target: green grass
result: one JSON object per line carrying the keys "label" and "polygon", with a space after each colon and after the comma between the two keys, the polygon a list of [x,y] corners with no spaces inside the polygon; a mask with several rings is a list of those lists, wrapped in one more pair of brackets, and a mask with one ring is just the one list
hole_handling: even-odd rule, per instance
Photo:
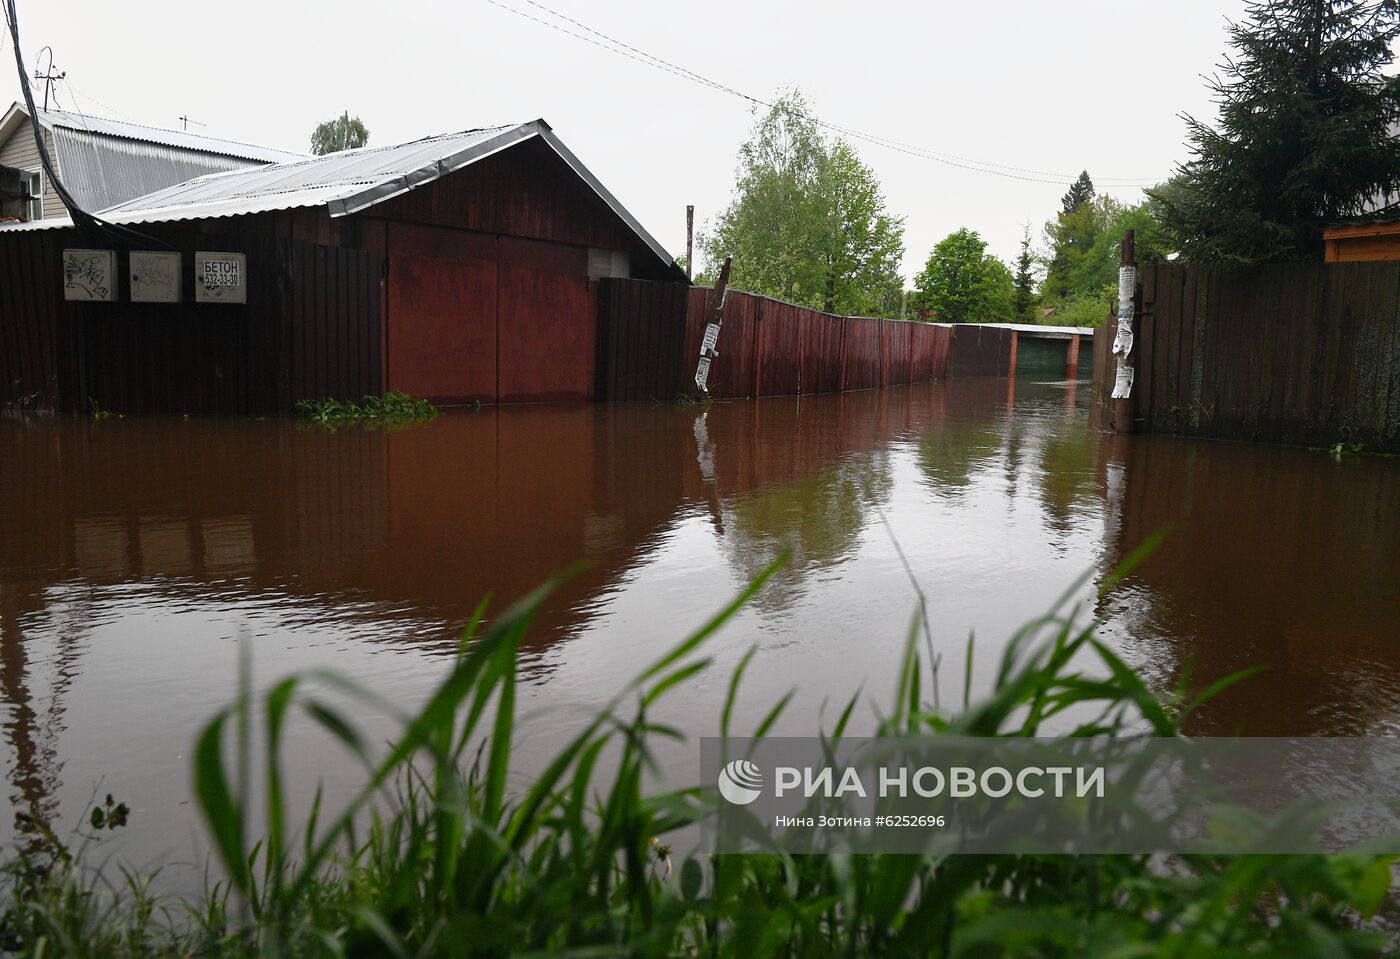
{"label": "green grass", "polygon": [[334,427],[358,423],[399,423],[425,420],[437,416],[439,411],[431,402],[397,391],[391,391],[380,396],[367,396],[359,403],[331,399],[299,401],[294,407],[298,415],[318,425]]}
{"label": "green grass", "polygon": [[[698,856],[678,861],[672,838],[714,808],[712,788],[655,791],[643,782],[684,733],[652,720],[657,702],[712,667],[706,644],[772,573],[771,568],[730,605],[623,685],[523,789],[508,789],[521,642],[546,591],[534,592],[484,627],[480,609],[447,676],[380,753],[302,677],[287,678],[256,702],[245,691],[198,735],[193,768],[196,797],[224,880],[197,903],[154,898],[146,876],[93,874],[40,822],[31,845],[9,862],[0,945],[26,955],[335,956],[947,956],[952,957],[1345,956],[1382,954],[1388,939],[1362,925],[1383,904],[1390,882],[1389,859],[1372,857],[1254,856],[1153,860],[1145,856]],[[916,622],[878,733],[1034,736],[1051,720],[1081,715],[1072,735],[1120,735],[1132,728],[1169,736],[1200,702],[1182,694],[1159,698],[1086,626],[1055,611],[1022,630],[1007,646],[989,696],[947,713],[931,705],[937,671],[922,659]],[[319,810],[293,828],[282,787],[281,738],[294,713],[308,717],[364,764],[364,784],[333,817]],[[751,650],[732,674],[714,733],[763,736],[788,702],[777,702],[755,729],[731,729]],[[375,694],[340,678],[335,687],[380,708]],[[841,738],[857,702],[852,698],[826,737]],[[262,764],[263,793],[247,798],[252,762]]]}

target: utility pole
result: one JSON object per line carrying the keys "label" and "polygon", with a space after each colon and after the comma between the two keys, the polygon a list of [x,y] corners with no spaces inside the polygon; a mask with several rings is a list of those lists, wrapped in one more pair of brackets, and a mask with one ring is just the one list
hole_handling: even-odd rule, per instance
{"label": "utility pole", "polygon": [[1121,433],[1133,432],[1133,411],[1132,390],[1134,380],[1133,353],[1135,321],[1137,317],[1137,284],[1134,231],[1126,230],[1120,251],[1119,300],[1112,351],[1115,358],[1115,376],[1111,393],[1114,431]]}
{"label": "utility pole", "polygon": [[687,205],[686,210],[687,234],[686,259],[686,273],[688,280],[693,278],[693,241],[694,209],[694,205]]}
{"label": "utility pole", "polygon": [[203,123],[193,120],[186,115],[183,115],[177,118],[182,124],[182,129],[187,132],[189,123],[193,123],[197,126],[206,126]]}

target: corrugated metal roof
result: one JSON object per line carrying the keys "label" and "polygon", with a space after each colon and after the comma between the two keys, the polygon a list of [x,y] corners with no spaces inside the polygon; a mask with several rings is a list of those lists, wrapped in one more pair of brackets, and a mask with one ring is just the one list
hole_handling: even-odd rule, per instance
{"label": "corrugated metal roof", "polygon": [[63,184],[84,210],[93,211],[104,209],[193,178],[212,173],[236,171],[267,166],[265,161],[188,149],[151,141],[122,138],[74,128],[56,126],[52,130],[54,149]]}
{"label": "corrugated metal roof", "polygon": [[236,141],[178,131],[64,111],[49,111],[39,110],[40,123],[51,129],[59,128],[164,145],[172,148],[241,158],[266,163],[283,162],[305,158],[306,154],[274,149]]}
{"label": "corrugated metal roof", "polygon": [[[509,147],[537,138],[554,151],[629,227],[668,266],[675,260],[639,223],[553,133],[546,121],[535,120],[527,123],[465,131],[389,146],[364,148],[239,171],[206,175],[139,197],[100,211],[102,219],[119,224],[141,224],[234,216],[324,205],[333,217],[355,213],[430,182]],[[68,225],[61,221],[37,221],[26,224],[3,225],[0,229],[42,229]]]}

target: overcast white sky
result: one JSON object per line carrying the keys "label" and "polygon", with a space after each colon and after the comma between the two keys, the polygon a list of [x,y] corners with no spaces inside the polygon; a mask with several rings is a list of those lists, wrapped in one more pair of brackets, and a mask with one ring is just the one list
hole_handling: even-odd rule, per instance
{"label": "overcast white sky", "polygon": [[[1086,167],[1094,178],[1162,180],[1184,156],[1182,110],[1214,118],[1201,74],[1211,72],[1226,48],[1226,19],[1241,16],[1242,2],[1113,3],[1096,1],[983,3],[779,3],[756,0],[708,2],[539,0],[595,30],[763,99],[790,84],[801,88],[824,120],[933,151],[1066,176],[1061,182],[1035,183],[964,170],[867,143],[854,144],[882,181],[889,209],[906,217],[906,277],[918,272],[934,242],[963,225],[978,230],[1002,259],[1013,260],[1027,219],[1036,238],[1074,174]],[[193,4],[171,0],[17,0],[28,69],[48,44],[71,82],[58,88],[63,107],[175,128],[182,113],[207,125],[192,131],[303,151],[314,124],[347,108],[365,120],[373,146],[474,127],[542,117],[666,247],[684,252],[684,205],[694,203],[701,225],[727,204],[733,186],[736,152],[754,120],[744,101],[619,56],[479,0],[386,3],[244,0]],[[4,40],[0,97],[19,98],[8,39]],[[550,16],[525,0],[500,1],[545,20]],[[1132,201],[1138,188],[1105,190]]]}

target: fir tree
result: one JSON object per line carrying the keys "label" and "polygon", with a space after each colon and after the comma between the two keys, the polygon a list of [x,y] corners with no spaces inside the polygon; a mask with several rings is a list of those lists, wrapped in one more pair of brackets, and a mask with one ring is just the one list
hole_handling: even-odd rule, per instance
{"label": "fir tree", "polygon": [[1022,322],[1033,322],[1034,318],[1030,315],[1034,300],[1034,279],[1032,271],[1033,260],[1029,224],[1027,224],[1024,232],[1014,280],[1015,296],[1015,315]]}
{"label": "fir tree", "polygon": [[1321,250],[1321,230],[1330,223],[1364,214],[1400,190],[1400,144],[1390,131],[1400,118],[1400,84],[1381,70],[1392,61],[1391,45],[1400,32],[1400,13],[1394,0],[1257,0],[1248,5],[1245,22],[1229,27],[1233,50],[1210,85],[1221,111],[1216,129],[1187,115],[1191,156],[1167,186],[1150,192],[1182,252],[1194,261],[1258,262],[1312,258]]}
{"label": "fir tree", "polygon": [[1062,198],[1062,213],[1068,215],[1073,213],[1084,203],[1092,200],[1095,195],[1095,189],[1087,170],[1084,170],[1070,187],[1066,194]]}

